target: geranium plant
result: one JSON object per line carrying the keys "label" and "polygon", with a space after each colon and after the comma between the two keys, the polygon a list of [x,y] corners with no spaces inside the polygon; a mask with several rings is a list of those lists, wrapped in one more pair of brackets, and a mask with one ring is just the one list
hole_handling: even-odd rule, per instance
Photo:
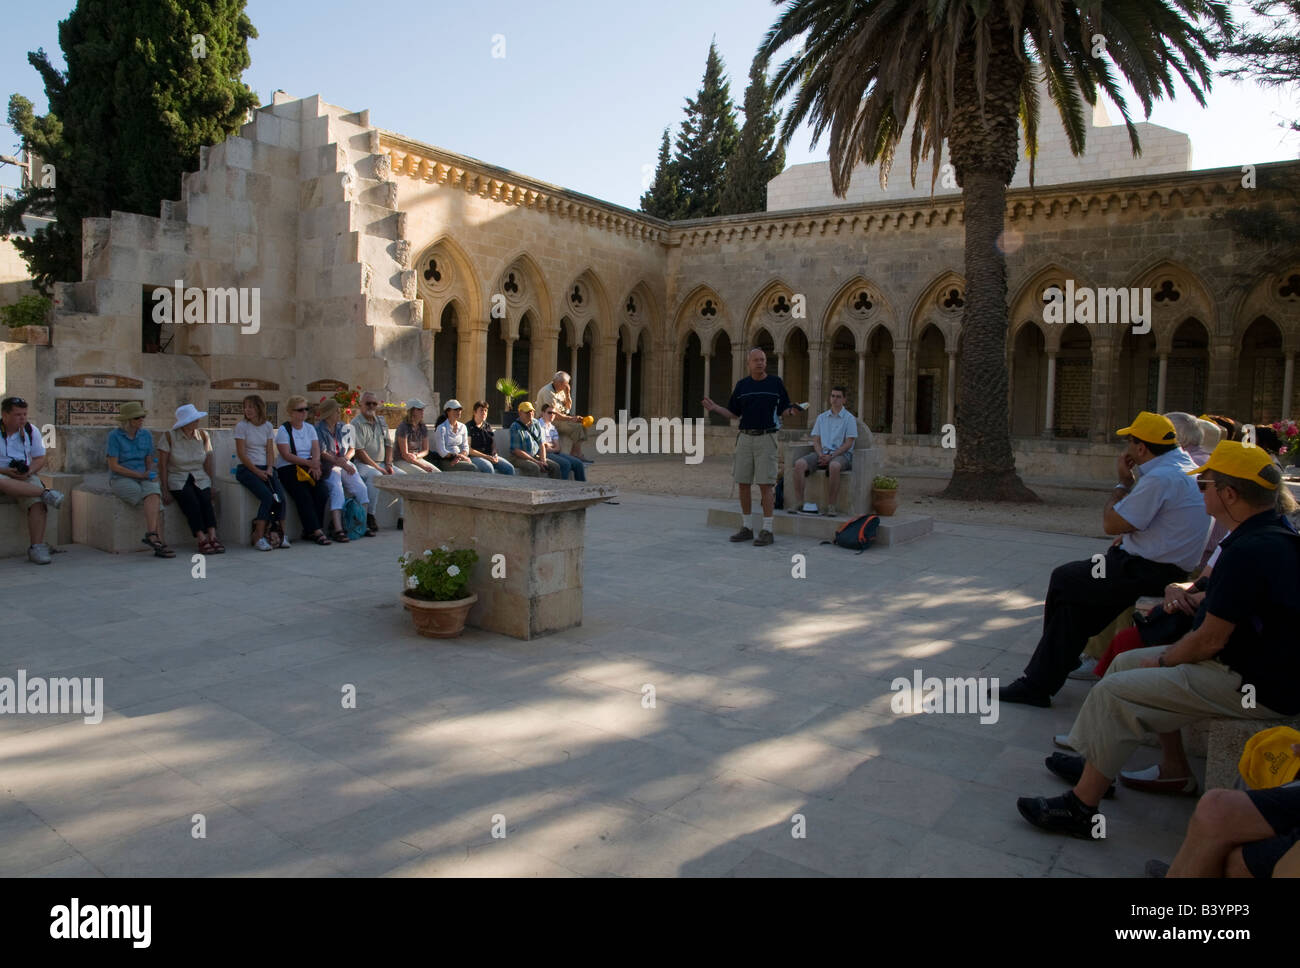
{"label": "geranium plant", "polygon": [[1279,457],[1283,465],[1290,464],[1300,464],[1300,429],[1295,421],[1291,420],[1278,421],[1271,424],[1272,429],[1277,432],[1281,442]]}
{"label": "geranium plant", "polygon": [[466,587],[470,572],[478,559],[477,551],[469,549],[453,550],[444,545],[437,549],[427,549],[420,555],[408,552],[399,558],[405,580],[405,593],[413,598],[431,601],[452,601],[467,597]]}

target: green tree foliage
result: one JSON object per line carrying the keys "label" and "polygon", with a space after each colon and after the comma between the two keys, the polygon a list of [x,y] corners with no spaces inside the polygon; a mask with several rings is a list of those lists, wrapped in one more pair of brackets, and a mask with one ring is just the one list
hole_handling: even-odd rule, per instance
{"label": "green tree foliage", "polygon": [[669,128],[664,128],[653,182],[650,188],[641,198],[640,206],[642,211],[652,216],[667,220],[677,219],[681,205],[681,182],[679,169],[671,154]]}
{"label": "green tree foliage", "polygon": [[776,136],[781,114],[775,110],[764,64],[756,57],[751,65],[744,101],[745,118],[736,149],[726,168],[722,201],[722,214],[736,214],[765,211],[767,183],[784,169],[785,149]]}
{"label": "green tree foliage", "polygon": [[240,78],[250,61],[247,44],[257,34],[244,11],[245,0],[81,0],[59,27],[59,41],[68,69],[59,71],[41,49],[27,56],[44,81],[50,113],[37,117],[30,101],[16,94],[9,101],[9,119],[27,147],[53,168],[53,187],[41,187],[43,172],[33,171],[33,188],[0,212],[0,232],[19,232],[24,214],[54,216],[57,224],[33,237],[14,240],[43,293],[55,282],[80,279],[82,218],[109,216],[113,210],[158,215],[160,200],[180,198],[181,174],[197,168],[199,147],[218,143],[236,132],[258,100]]}
{"label": "green tree foliage", "polygon": [[682,200],[678,217],[685,219],[715,216],[722,213],[722,194],[726,167],[735,150],[738,138],[735,106],[731,98],[723,62],[717,52],[715,43],[711,43],[702,85],[696,98],[687,100],[686,115],[677,139],[675,160],[680,175]]}

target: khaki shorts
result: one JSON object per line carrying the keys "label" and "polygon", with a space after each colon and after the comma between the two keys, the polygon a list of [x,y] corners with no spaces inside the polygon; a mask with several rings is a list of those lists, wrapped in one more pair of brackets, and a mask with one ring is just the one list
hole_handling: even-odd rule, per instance
{"label": "khaki shorts", "polygon": [[775,484],[777,475],[779,446],[776,432],[760,435],[738,433],[733,462],[733,480],[740,485],[748,485],[752,484],[769,485]]}
{"label": "khaki shorts", "polygon": [[584,441],[588,439],[588,430],[581,423],[565,421],[558,421],[554,424],[560,437],[569,441]]}
{"label": "khaki shorts", "polygon": [[110,490],[118,497],[130,506],[139,506],[147,495],[161,495],[160,484],[156,481],[140,480],[118,476],[112,476],[109,482]]}

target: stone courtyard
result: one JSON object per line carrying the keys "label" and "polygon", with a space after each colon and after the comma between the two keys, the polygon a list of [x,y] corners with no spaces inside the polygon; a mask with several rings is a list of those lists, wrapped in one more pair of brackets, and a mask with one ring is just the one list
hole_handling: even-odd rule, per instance
{"label": "stone courtyard", "polygon": [[[727,531],[703,526],[714,499],[627,494],[588,513],[584,624],[528,643],[468,628],[459,640],[420,639],[397,602],[402,535],[392,530],[343,548],[306,546],[262,556],[244,547],[208,561],[207,578],[192,579],[186,551],[173,562],[70,545],[48,570],[0,559],[0,666],[34,675],[103,676],[106,713],[98,726],[68,716],[0,716],[0,876],[411,875],[627,876],[818,875],[1139,876],[1147,858],[1173,856],[1195,801],[1124,792],[1105,803],[1107,840],[1091,843],[1042,834],[1019,818],[1015,798],[1065,789],[1042,765],[1053,735],[1068,729],[1088,687],[1071,681],[1050,710],[1002,705],[997,722],[981,726],[978,715],[894,715],[889,684],[897,675],[1015,677],[1035,646],[1050,567],[1104,548],[1100,539],[940,520],[924,540],[862,554],[789,537],[765,549],[727,543]],[[806,555],[807,578],[791,577],[794,554]],[[356,687],[356,709],[340,701],[348,684]],[[1156,750],[1143,747],[1137,765],[1155,762]],[[201,813],[207,837],[192,836]]]}

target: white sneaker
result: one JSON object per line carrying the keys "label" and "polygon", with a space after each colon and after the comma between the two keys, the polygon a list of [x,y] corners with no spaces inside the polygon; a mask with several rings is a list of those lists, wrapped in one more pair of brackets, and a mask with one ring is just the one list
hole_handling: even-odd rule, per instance
{"label": "white sneaker", "polygon": [[282,549],[289,549],[291,545],[287,535],[283,535],[281,540],[280,547]]}
{"label": "white sneaker", "polygon": [[46,489],[42,495],[42,501],[49,506],[55,509],[59,509],[64,501],[65,496],[62,492],[51,489]]}
{"label": "white sneaker", "polygon": [[261,537],[254,545],[255,549],[261,551],[266,551],[268,552],[274,550],[265,537]]}
{"label": "white sneaker", "polygon": [[30,562],[40,565],[47,565],[51,563],[51,552],[48,544],[42,543],[29,546],[28,557]]}
{"label": "white sneaker", "polygon": [[1082,663],[1079,667],[1068,674],[1068,679],[1092,682],[1098,682],[1100,677],[1094,672],[1099,661],[1089,656],[1082,656]]}

